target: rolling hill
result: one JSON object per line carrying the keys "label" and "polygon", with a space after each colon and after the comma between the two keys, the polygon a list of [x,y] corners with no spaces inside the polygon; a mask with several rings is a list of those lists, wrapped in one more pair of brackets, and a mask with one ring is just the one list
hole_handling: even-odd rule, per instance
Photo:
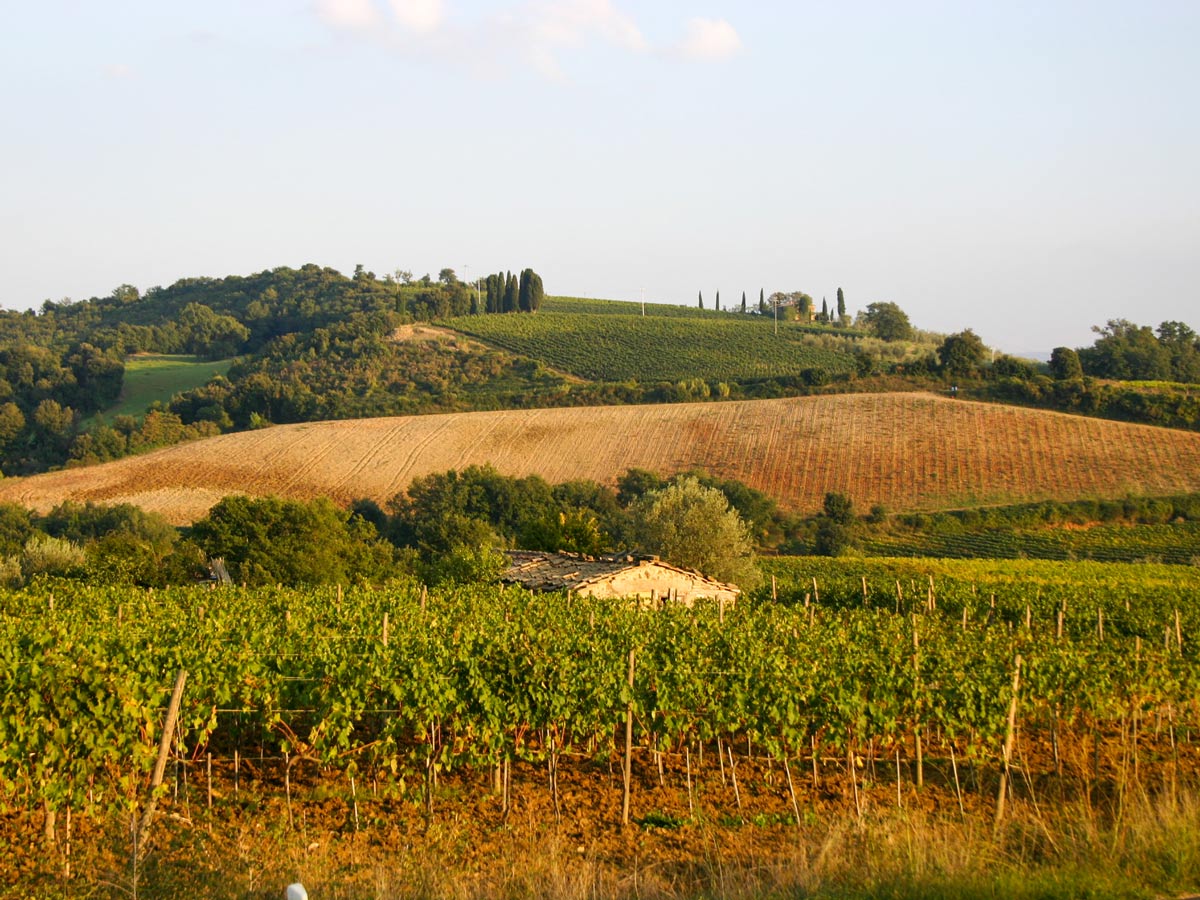
{"label": "rolling hill", "polygon": [[302,498],[326,495],[344,503],[362,496],[385,502],[420,475],[487,462],[509,475],[537,474],[552,482],[583,478],[611,483],[630,466],[667,474],[695,468],[740,480],[777,498],[785,509],[817,510],[826,491],[846,492],[861,509],[880,502],[891,510],[932,509],[1034,500],[1200,491],[1200,434],[1018,408],[950,400],[926,394],[876,394],[694,404],[518,410],[296,424],[215,437],[109,463],[0,482],[0,498],[44,510],[66,499],[133,503],[182,524],[198,519],[220,497],[230,493],[273,494]]}

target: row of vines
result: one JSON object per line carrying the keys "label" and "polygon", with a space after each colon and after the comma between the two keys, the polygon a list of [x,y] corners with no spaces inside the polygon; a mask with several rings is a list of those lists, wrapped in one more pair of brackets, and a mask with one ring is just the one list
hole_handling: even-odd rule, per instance
{"label": "row of vines", "polygon": [[916,531],[871,535],[863,541],[864,550],[874,555],[967,558],[1021,558],[1063,560],[1087,559],[1105,562],[1133,562],[1151,559],[1169,564],[1190,565],[1200,558],[1200,523],[1188,522],[1174,524],[1102,525],[1086,528],[1047,527],[1031,529],[1004,527],[943,533]]}
{"label": "row of vines", "polygon": [[826,349],[797,329],[783,329],[775,336],[771,321],[755,317],[725,318],[618,315],[582,315],[544,311],[532,316],[470,316],[447,320],[450,327],[510,351],[539,359],[558,369],[591,380],[614,382],[635,380],[643,382],[693,380],[699,372],[706,380],[737,381],[778,376],[797,376],[808,370],[821,370],[828,375],[851,372],[855,362],[849,353]]}
{"label": "row of vines", "polygon": [[[309,760],[332,772],[419,780],[461,769],[498,773],[512,762],[534,762],[555,773],[560,758],[607,761],[621,755],[627,715],[634,744],[661,753],[733,741],[781,763],[806,759],[909,756],[933,745],[979,767],[1000,766],[1013,713],[1030,745],[1044,737],[1060,773],[1103,737],[1118,734],[1145,758],[1187,765],[1191,731],[1200,724],[1200,607],[1194,570],[1162,566],[1112,567],[1066,564],[1005,568],[928,563],[852,564],[809,560],[776,565],[763,593],[732,607],[670,607],[648,613],[624,604],[528,594],[513,587],[473,586],[432,593],[413,583],[375,590],[194,588],[155,592],[49,583],[0,595],[0,802],[7,808],[129,809],[145,793],[175,672],[189,673],[173,752],[183,758],[264,754]],[[1074,775],[1093,780],[1105,774],[1095,768]]]}

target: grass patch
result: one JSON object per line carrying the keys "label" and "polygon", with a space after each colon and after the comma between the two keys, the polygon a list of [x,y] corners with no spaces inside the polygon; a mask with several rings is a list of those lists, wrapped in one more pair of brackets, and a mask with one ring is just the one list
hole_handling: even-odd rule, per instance
{"label": "grass patch", "polygon": [[154,401],[167,402],[175,394],[202,386],[214,377],[227,374],[233,359],[211,361],[183,355],[140,354],[131,357],[126,361],[123,387],[120,400],[116,405],[96,415],[94,421],[106,422],[119,415],[143,415]]}

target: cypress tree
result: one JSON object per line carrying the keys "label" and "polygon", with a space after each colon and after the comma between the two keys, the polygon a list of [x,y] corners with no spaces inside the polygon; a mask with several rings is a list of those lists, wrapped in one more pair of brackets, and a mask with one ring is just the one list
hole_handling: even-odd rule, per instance
{"label": "cypress tree", "polygon": [[829,322],[829,311],[827,302],[824,296],[822,302],[822,307],[821,318],[823,322]]}
{"label": "cypress tree", "polygon": [[745,291],[743,291],[741,301],[741,311],[744,315],[747,311],[747,300]]}
{"label": "cypress tree", "polygon": [[524,312],[528,312],[532,311],[531,301],[532,289],[532,280],[533,274],[532,269],[528,268],[521,272],[520,276],[518,294],[518,301],[519,311]]}
{"label": "cypress tree", "polygon": [[698,304],[700,309],[704,309],[703,297],[702,296],[702,291],[698,293]]}
{"label": "cypress tree", "polygon": [[506,313],[517,311],[518,307],[519,295],[518,280],[510,271],[506,277],[505,293],[502,311]]}
{"label": "cypress tree", "polygon": [[538,274],[530,270],[531,279],[530,304],[530,312],[535,312],[539,309],[544,297],[544,288],[542,279]]}
{"label": "cypress tree", "polygon": [[844,322],[846,317],[846,311],[844,295],[842,288],[840,286],[837,290],[837,313],[840,322]]}
{"label": "cypress tree", "polygon": [[765,289],[760,288],[759,311],[762,313],[766,313],[768,310],[767,304],[765,298]]}
{"label": "cypress tree", "polygon": [[715,297],[715,305],[714,307],[716,311],[720,311],[720,295],[718,290]]}

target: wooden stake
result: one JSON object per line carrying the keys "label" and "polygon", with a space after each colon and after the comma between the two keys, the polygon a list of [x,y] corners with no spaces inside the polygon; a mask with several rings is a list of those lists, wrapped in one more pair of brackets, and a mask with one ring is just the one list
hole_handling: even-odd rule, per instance
{"label": "wooden stake", "polygon": [[726,749],[729,755],[729,759],[731,779],[733,786],[738,809],[742,810],[742,805],[738,783],[736,775],[736,768],[731,745],[727,745]]}
{"label": "wooden stake", "polygon": [[187,673],[181,669],[178,673],[168,708],[160,743],[159,751],[150,786],[151,794],[137,831],[136,846],[143,852],[149,837],[157,802],[157,789],[161,786],[169,753],[177,722]]}
{"label": "wooden stake", "polygon": [[1015,658],[1012,691],[1007,719],[1005,739],[1003,746],[1003,768],[1001,774],[995,815],[993,837],[998,836],[1000,826],[1004,815],[1016,721],[1022,657],[1018,654]]}
{"label": "wooden stake", "polygon": [[206,805],[210,811],[212,807],[212,756],[211,751],[206,753]]}
{"label": "wooden stake", "polygon": [[798,807],[798,803],[791,774],[786,749],[782,760],[783,761],[789,792],[794,813],[796,826],[800,828],[801,822]]}
{"label": "wooden stake", "polygon": [[291,802],[290,791],[290,755],[288,751],[284,751],[285,769],[285,794],[287,806],[289,825],[289,829],[294,830],[294,820]]}
{"label": "wooden stake", "polygon": [[635,669],[635,650],[631,648],[628,660],[628,684],[631,694],[627,707],[625,727],[625,747],[623,776],[622,824],[629,825],[630,807],[631,775],[633,712],[632,690],[634,685]]}
{"label": "wooden stake", "polygon": [[694,816],[694,807],[692,785],[692,781],[690,771],[690,748],[685,744],[685,767],[687,788],[688,792],[689,814]]}
{"label": "wooden stake", "polygon": [[772,599],[773,601],[777,600],[777,592],[776,577],[773,573],[771,577],[772,593]]}
{"label": "wooden stake", "polygon": [[382,628],[382,644],[384,648],[388,647],[389,641],[389,614],[385,611],[383,615]]}

